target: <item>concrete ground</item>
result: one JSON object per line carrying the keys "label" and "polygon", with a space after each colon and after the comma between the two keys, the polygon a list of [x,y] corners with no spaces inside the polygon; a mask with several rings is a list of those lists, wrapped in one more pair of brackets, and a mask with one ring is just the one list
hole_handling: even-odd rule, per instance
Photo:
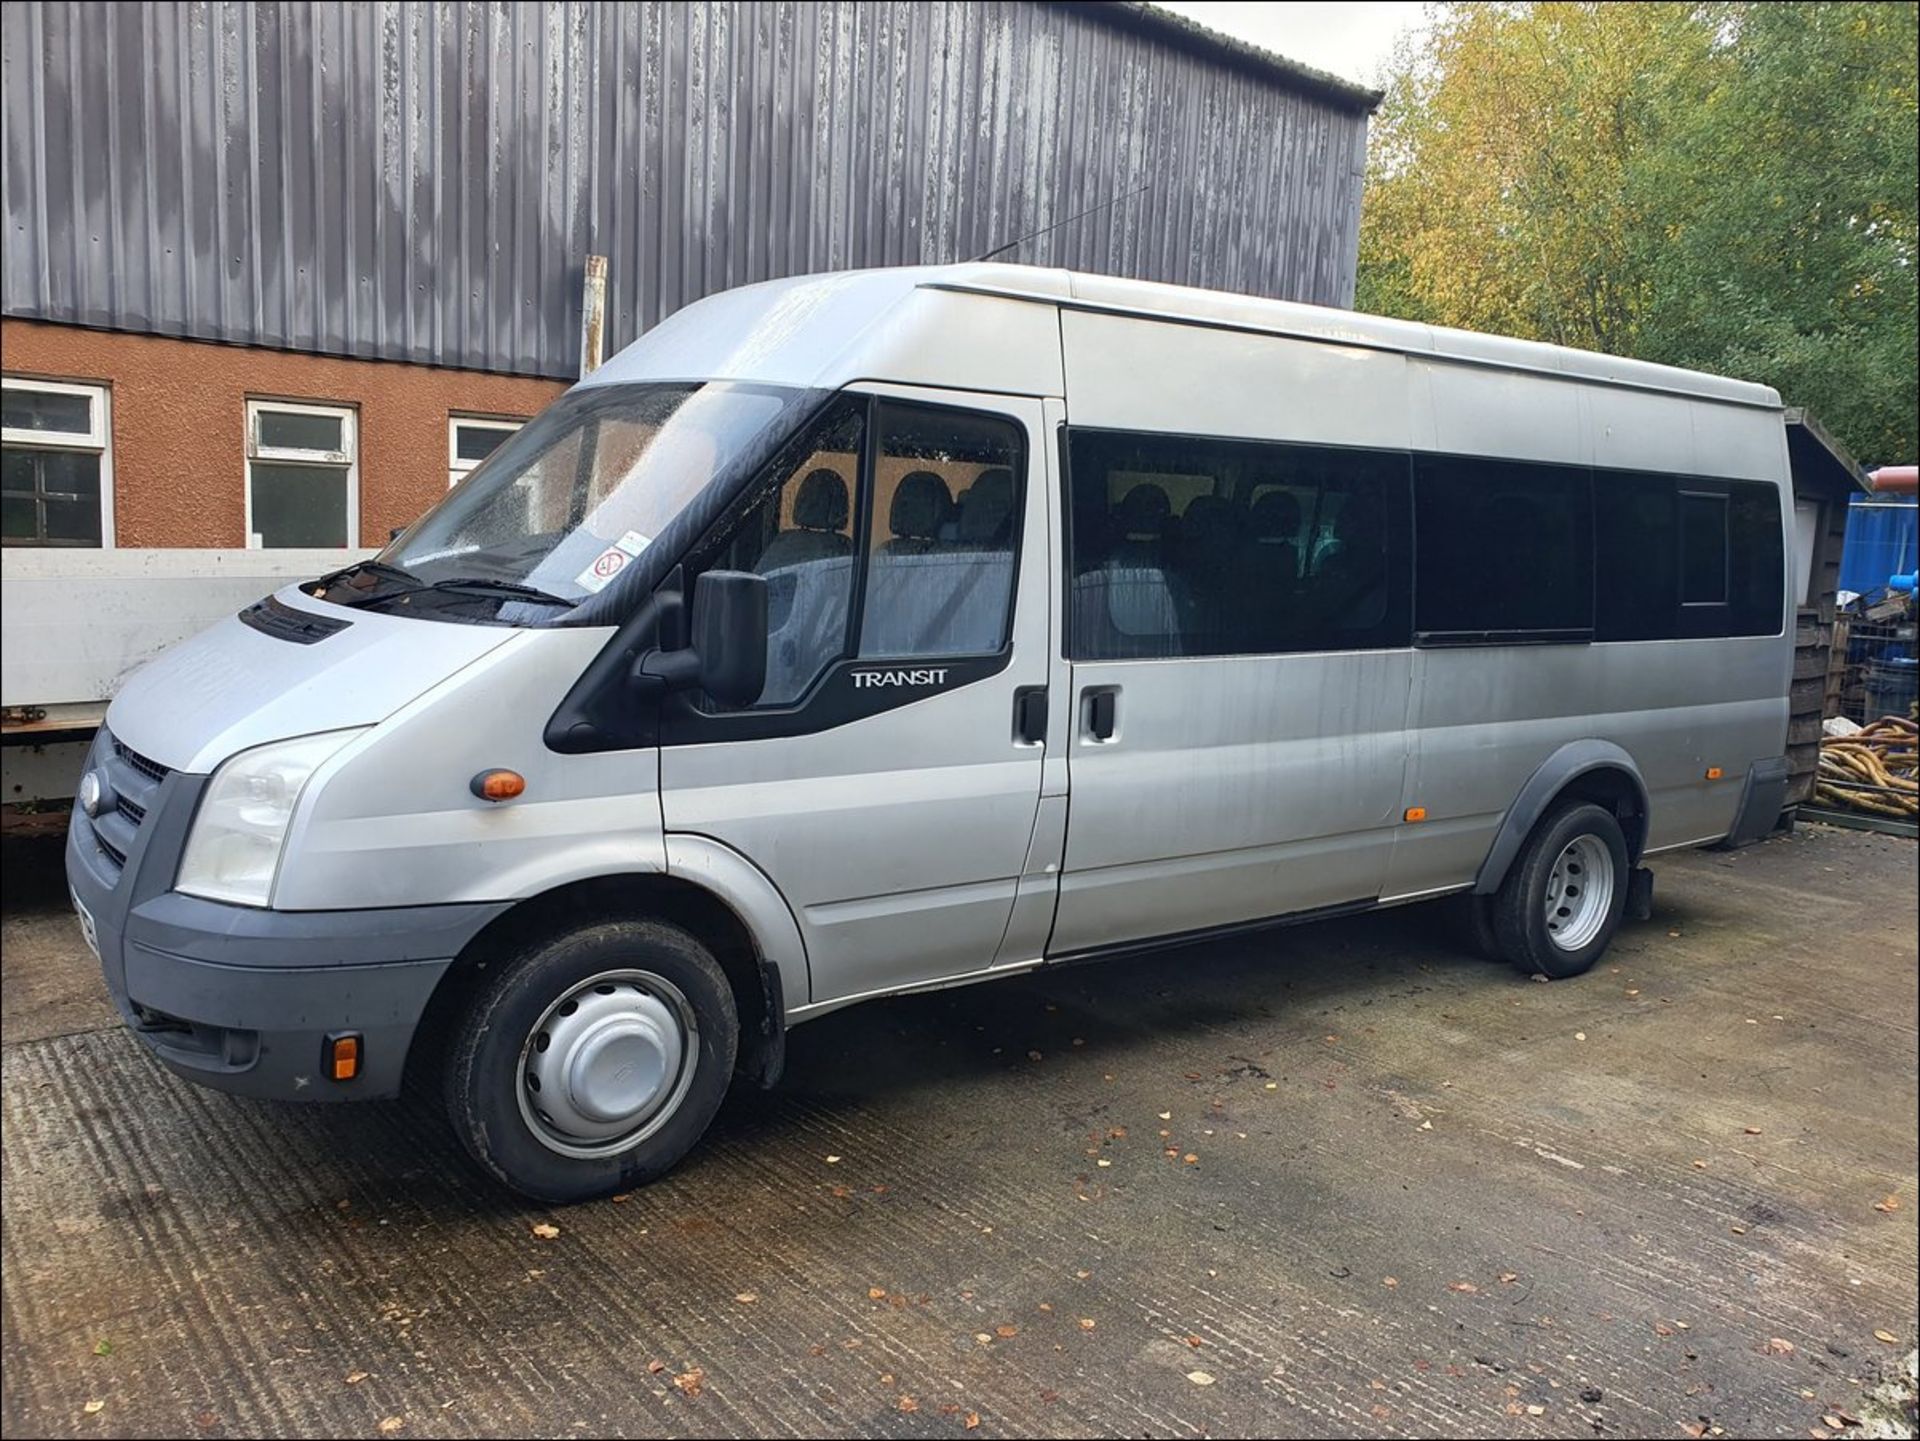
{"label": "concrete ground", "polygon": [[521,1203],[480,1180],[424,1106],[274,1107],[233,1100],[172,1080],[119,1030],[62,904],[53,847],[8,850],[4,931],[4,1300],[0,1419],[8,1435],[1250,1435],[1822,1435],[1909,1352],[1916,1322],[1916,847],[1889,837],[1809,829],[1748,851],[1659,858],[1656,920],[1628,928],[1590,977],[1548,985],[1457,955],[1428,907],[854,1009],[798,1029],[784,1086],[730,1103],[705,1145],[667,1181],[625,1198],[559,1210]]}

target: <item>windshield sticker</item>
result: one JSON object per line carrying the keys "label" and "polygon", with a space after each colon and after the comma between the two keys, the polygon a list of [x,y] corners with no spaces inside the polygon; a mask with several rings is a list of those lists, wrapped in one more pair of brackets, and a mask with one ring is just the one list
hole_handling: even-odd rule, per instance
{"label": "windshield sticker", "polygon": [[575,583],[590,593],[598,593],[620,573],[632,558],[637,557],[649,542],[649,538],[631,529],[608,547],[576,578]]}

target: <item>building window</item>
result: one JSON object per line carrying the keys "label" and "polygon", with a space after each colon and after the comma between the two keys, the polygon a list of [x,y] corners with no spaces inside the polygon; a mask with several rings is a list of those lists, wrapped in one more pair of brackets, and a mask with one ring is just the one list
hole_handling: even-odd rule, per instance
{"label": "building window", "polygon": [[449,487],[456,485],[489,456],[525,423],[521,420],[455,415],[449,418]]}
{"label": "building window", "polygon": [[0,385],[0,538],[6,546],[66,546],[99,548],[112,545],[110,428],[106,387],[8,377]]}
{"label": "building window", "polygon": [[357,419],[352,408],[265,400],[247,401],[247,528],[250,548],[343,548],[354,544],[358,531]]}

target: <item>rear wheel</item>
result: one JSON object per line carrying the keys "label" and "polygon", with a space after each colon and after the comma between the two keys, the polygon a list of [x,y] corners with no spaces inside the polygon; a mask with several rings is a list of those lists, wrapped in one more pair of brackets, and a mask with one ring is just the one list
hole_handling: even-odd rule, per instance
{"label": "rear wheel", "polygon": [[1492,910],[1494,933],[1500,948],[1520,969],[1553,978],[1571,977],[1589,970],[1604,953],[1623,915],[1627,892],[1628,862],[1625,837],[1613,814],[1589,802],[1569,801],[1549,812],[1530,835],[1496,897]]}
{"label": "rear wheel", "polygon": [[455,1130],[474,1160],[503,1183],[535,1199],[556,1202],[583,1200],[647,1183],[668,1171],[704,1133],[729,1088],[738,1042],[738,1024],[731,987],[711,953],[684,930],[653,921],[613,920],[589,925],[509,958],[473,998],[456,1029],[446,1068],[447,1107]]}

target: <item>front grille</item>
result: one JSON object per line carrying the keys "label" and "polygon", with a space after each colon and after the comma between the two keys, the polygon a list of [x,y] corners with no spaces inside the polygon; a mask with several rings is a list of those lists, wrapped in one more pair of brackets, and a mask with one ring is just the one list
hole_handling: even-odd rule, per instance
{"label": "front grille", "polygon": [[115,877],[125,868],[130,851],[171,770],[139,754],[111,735],[105,735],[106,744],[97,751],[101,779],[111,792],[111,806],[102,808],[100,814],[88,818],[89,829],[98,853]]}
{"label": "front grille", "polygon": [[111,743],[115,756],[133,769],[157,784],[165,779],[170,772],[168,768],[144,757],[135,752],[115,738]]}

